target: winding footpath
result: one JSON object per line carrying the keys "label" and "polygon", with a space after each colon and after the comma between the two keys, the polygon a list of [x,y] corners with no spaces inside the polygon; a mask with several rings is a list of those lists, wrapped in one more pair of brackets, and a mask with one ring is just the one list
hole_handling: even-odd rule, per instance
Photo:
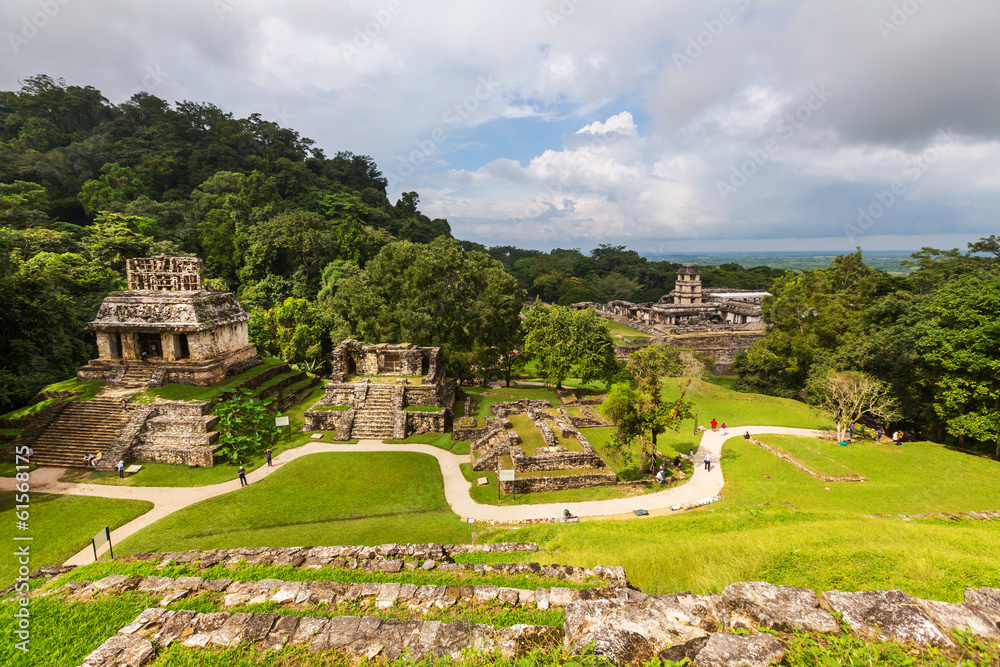
{"label": "winding footpath", "polygon": [[[552,503],[504,507],[476,503],[469,495],[470,484],[461,472],[460,463],[468,463],[468,455],[457,455],[429,445],[415,444],[386,444],[377,440],[362,440],[357,444],[335,444],[311,442],[301,447],[283,452],[274,458],[274,467],[263,466],[247,474],[249,484],[258,482],[287,463],[301,457],[321,453],[392,452],[416,452],[433,456],[439,463],[444,481],[445,498],[454,512],[463,518],[487,521],[517,521],[561,516],[564,509],[570,509],[573,515],[585,518],[634,518],[633,510],[644,509],[652,515],[669,514],[672,506],[689,504],[718,495],[724,486],[724,478],[719,464],[723,442],[748,430],[752,435],[767,434],[799,435],[816,438],[821,431],[767,426],[740,426],[728,429],[726,437],[719,432],[706,431],[694,456],[694,474],[683,484],[658,492],[620,499],[556,504]],[[111,535],[114,544],[161,519],[195,503],[240,489],[239,480],[200,487],[140,487],[66,483],[57,481],[66,469],[43,467],[31,473],[31,493],[78,495],[152,502],[154,506],[150,511],[113,531]],[[66,565],[83,565],[93,561],[92,549],[88,546],[66,561]],[[15,478],[0,478],[0,491],[14,491]],[[710,471],[705,471],[703,463],[706,455],[710,455],[713,463]]]}

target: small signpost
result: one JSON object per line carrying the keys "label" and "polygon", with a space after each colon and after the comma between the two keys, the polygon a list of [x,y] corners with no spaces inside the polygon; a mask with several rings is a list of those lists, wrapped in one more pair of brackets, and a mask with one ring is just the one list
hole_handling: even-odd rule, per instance
{"label": "small signpost", "polygon": [[286,427],[286,432],[288,442],[291,440],[290,433],[290,420],[288,416],[280,416],[275,418],[275,423],[276,427]]}
{"label": "small signpost", "polygon": [[96,563],[98,560],[99,548],[103,547],[106,542],[112,559],[114,558],[110,535],[109,527],[105,527],[96,535],[92,539],[92,544]]}
{"label": "small signpost", "polygon": [[[499,477],[499,482],[508,481],[514,481],[515,477],[515,471],[512,469],[508,470],[506,469],[501,469],[498,471]],[[498,501],[500,497],[500,485],[498,482]],[[516,490],[512,492],[514,501],[516,499]]]}

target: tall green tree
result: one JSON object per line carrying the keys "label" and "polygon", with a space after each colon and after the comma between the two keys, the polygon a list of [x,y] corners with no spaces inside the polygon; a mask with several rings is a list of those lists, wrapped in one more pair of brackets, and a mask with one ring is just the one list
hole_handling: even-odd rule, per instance
{"label": "tall green tree", "polygon": [[950,433],[962,440],[970,438],[995,449],[996,455],[1000,458],[1000,317],[1000,273],[994,271],[963,275],[946,283],[936,291],[929,304],[930,319],[920,326],[919,348],[933,373],[931,378],[937,414],[944,420]]}
{"label": "tall green tree", "polygon": [[215,411],[219,418],[218,428],[221,454],[228,458],[230,463],[238,463],[247,457],[261,452],[277,440],[278,432],[273,416],[269,410],[270,400],[256,398],[251,391],[243,389],[236,392],[230,393],[217,403]]}
{"label": "tall green tree", "polygon": [[613,339],[605,322],[590,309],[578,310],[563,306],[544,307],[536,302],[524,323],[525,333],[524,352],[537,361],[539,373],[550,383],[561,389],[564,380],[573,372],[585,383],[598,379],[610,381],[617,369]]}

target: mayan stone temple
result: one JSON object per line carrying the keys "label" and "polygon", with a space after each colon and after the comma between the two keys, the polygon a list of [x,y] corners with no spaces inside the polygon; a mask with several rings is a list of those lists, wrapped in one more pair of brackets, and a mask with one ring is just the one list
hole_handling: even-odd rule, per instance
{"label": "mayan stone temple", "polygon": [[105,379],[109,385],[152,386],[167,383],[209,386],[260,363],[255,346],[249,343],[247,324],[249,317],[232,293],[216,291],[206,287],[202,278],[203,261],[199,258],[160,256],[127,260],[128,290],[107,296],[88,329],[96,332],[99,357],[76,371],[79,380]]}

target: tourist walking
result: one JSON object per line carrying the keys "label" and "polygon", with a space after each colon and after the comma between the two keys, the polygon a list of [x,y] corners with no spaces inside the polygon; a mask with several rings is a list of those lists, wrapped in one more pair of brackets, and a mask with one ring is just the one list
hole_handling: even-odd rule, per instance
{"label": "tourist walking", "polygon": [[718,422],[713,418],[710,423],[711,428],[714,433],[717,430]]}
{"label": "tourist walking", "polygon": [[704,464],[706,472],[711,470],[711,466],[712,460],[710,454],[707,454],[704,460]]}
{"label": "tourist walking", "polygon": [[265,450],[266,462],[268,467],[272,467],[272,450],[269,448]]}
{"label": "tourist walking", "polygon": [[119,479],[124,479],[124,471],[125,465],[123,460],[119,460],[115,467],[118,472]]}
{"label": "tourist walking", "polygon": [[246,477],[246,471],[242,465],[239,467],[238,474],[241,485],[241,488],[248,485]]}
{"label": "tourist walking", "polygon": [[856,427],[854,422],[851,422],[848,427],[848,431],[851,438],[854,438],[855,434]]}
{"label": "tourist walking", "polygon": [[885,433],[882,427],[880,426],[879,426],[876,431],[876,442],[880,442],[881,438],[884,434]]}
{"label": "tourist walking", "polygon": [[121,402],[121,407],[122,411],[127,411],[127,402],[125,398],[123,398]]}
{"label": "tourist walking", "polygon": [[721,425],[721,433],[723,436],[727,435],[727,427],[724,421]]}

